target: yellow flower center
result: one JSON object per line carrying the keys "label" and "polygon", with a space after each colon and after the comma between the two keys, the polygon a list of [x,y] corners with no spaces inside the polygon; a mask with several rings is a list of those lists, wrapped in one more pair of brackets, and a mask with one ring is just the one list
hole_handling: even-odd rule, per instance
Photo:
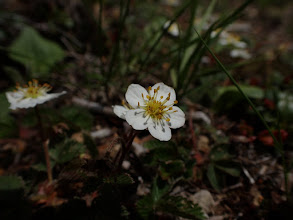
{"label": "yellow flower center", "polygon": [[[142,97],[144,100],[144,104],[141,108],[145,110],[145,114],[144,112],[145,117],[150,118],[154,120],[160,120],[165,119],[168,123],[171,119],[167,117],[169,113],[178,112],[176,111],[171,111],[174,109],[171,107],[179,102],[176,99],[173,104],[169,105],[166,105],[166,102],[170,100],[170,98],[171,94],[169,93],[167,97],[162,96],[158,97],[158,92],[160,88],[159,85],[154,91],[154,92],[153,96],[150,96],[150,92],[152,89],[152,87],[149,87],[148,90],[149,96],[148,94],[146,98],[142,93]],[[138,101],[138,107],[140,107],[140,103]]]}
{"label": "yellow flower center", "polygon": [[230,43],[236,42],[240,42],[240,36],[239,36],[235,34],[229,34],[227,38],[227,41]]}
{"label": "yellow flower center", "polygon": [[50,91],[52,87],[48,84],[46,83],[42,85],[39,85],[37,80],[35,79],[33,79],[32,82],[30,80],[27,86],[26,84],[24,87],[20,87],[18,84],[16,87],[18,91],[22,91],[24,94],[24,98],[37,98],[44,95],[45,94],[49,91]]}

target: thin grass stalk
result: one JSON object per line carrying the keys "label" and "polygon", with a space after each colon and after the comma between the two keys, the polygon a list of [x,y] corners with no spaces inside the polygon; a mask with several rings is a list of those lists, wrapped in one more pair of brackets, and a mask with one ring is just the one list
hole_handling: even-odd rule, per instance
{"label": "thin grass stalk", "polygon": [[[284,153],[281,155],[282,159],[283,171],[285,186],[285,190],[287,199],[289,202],[289,193],[288,176],[288,170],[285,158],[285,153]],[[280,141],[280,146],[284,152],[283,140],[282,139],[281,133],[280,120],[280,112],[278,106],[278,104],[276,107],[277,121],[278,137]],[[276,103],[278,103],[278,98],[276,89],[274,87],[273,92],[273,94],[275,102]]]}
{"label": "thin grass stalk", "polygon": [[157,39],[153,44],[149,50],[146,56],[141,62],[139,70],[139,72],[143,69],[145,65],[148,61],[150,57],[150,56],[158,45],[163,37],[166,33],[171,25],[178,19],[189,6],[194,0],[191,0],[187,2],[176,14],[170,21],[169,25],[165,28],[162,29],[161,33]]}
{"label": "thin grass stalk", "polygon": [[118,57],[120,53],[120,44],[122,32],[124,28],[127,15],[128,15],[130,3],[130,0],[127,0],[125,8],[125,10],[123,10],[123,0],[121,0],[120,3],[120,16],[119,29],[117,39],[115,43],[114,49],[112,53],[111,59],[109,65],[109,69],[106,79],[107,77],[106,84],[112,76],[113,74],[113,70]]}
{"label": "thin grass stalk", "polygon": [[[258,111],[253,103],[243,91],[234,78],[226,69],[224,65],[221,63],[217,57],[211,50],[205,42],[197,31],[198,30],[194,29],[197,34],[209,52],[213,57],[222,70],[228,77],[243,97],[244,97],[251,107],[263,124],[273,139],[276,148],[279,154],[281,155],[283,168],[286,196],[287,196],[287,200],[289,200],[288,178],[288,173],[286,164],[284,151],[282,142],[282,138],[280,137],[281,143],[280,143],[272,132],[271,128],[269,126],[259,111]],[[279,137],[280,135],[280,128],[279,126]]]}
{"label": "thin grass stalk", "polygon": [[243,91],[234,78],[227,70],[224,66],[219,60],[215,54],[214,54],[206,43],[199,34],[196,29],[194,29],[197,34],[204,45],[215,60],[222,70],[228,77],[234,85],[238,90],[243,97],[244,97],[251,107],[263,124],[268,131],[270,135],[273,139],[277,150],[278,150],[280,154],[283,154],[283,150],[281,149],[279,141],[276,138],[272,132],[271,129],[259,111],[258,111],[253,103]]}
{"label": "thin grass stalk", "polygon": [[[201,58],[204,54],[206,49],[204,48],[202,43],[199,43],[198,45],[190,57],[185,67],[180,74],[179,80],[181,83],[177,89],[178,90],[179,90],[184,87],[183,91],[184,90],[181,94],[185,94],[187,89],[188,89],[189,84],[194,80],[195,74],[195,73],[198,69],[198,67],[200,63]],[[212,24],[208,30],[206,32],[203,38],[203,39],[208,40],[205,42],[209,42],[211,40],[210,37],[211,32],[216,29],[225,27],[229,24],[233,22],[239,15],[253,0],[248,0],[245,2],[229,15],[228,16],[218,20]],[[194,67],[194,70],[187,76],[189,70],[192,63]]]}

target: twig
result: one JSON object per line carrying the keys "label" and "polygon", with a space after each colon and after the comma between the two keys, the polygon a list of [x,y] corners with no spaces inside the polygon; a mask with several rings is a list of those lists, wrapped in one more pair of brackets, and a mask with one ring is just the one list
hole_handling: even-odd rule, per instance
{"label": "twig", "polygon": [[255,181],[246,168],[242,167],[242,169],[244,173],[247,177],[249,180],[251,184],[255,184]]}
{"label": "twig", "polygon": [[72,100],[73,103],[80,106],[87,108],[96,113],[100,113],[108,115],[114,116],[114,115],[113,111],[111,107],[105,107],[103,106],[99,103],[90,101],[77,97],[73,97]]}

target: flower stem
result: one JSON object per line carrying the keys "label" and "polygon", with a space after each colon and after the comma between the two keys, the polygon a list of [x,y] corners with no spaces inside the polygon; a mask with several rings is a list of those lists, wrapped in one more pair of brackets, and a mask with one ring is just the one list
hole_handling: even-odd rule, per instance
{"label": "flower stem", "polygon": [[117,169],[120,170],[123,162],[132,145],[134,139],[137,133],[134,129],[131,129],[131,130],[128,136],[127,137],[126,142],[123,142],[122,145],[121,151],[122,149],[121,155],[119,159],[119,163],[118,164]]}
{"label": "flower stem", "polygon": [[52,172],[50,160],[49,154],[49,150],[48,146],[49,142],[48,138],[46,141],[45,135],[44,128],[41,116],[37,105],[35,108],[35,112],[38,120],[39,128],[40,126],[40,131],[42,142],[43,147],[45,156],[46,166],[47,169],[47,173],[49,184],[52,183],[53,178],[52,176]]}

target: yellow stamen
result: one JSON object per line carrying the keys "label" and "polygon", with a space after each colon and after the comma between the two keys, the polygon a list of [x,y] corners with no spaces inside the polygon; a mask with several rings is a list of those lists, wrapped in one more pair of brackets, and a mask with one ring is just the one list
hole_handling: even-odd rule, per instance
{"label": "yellow stamen", "polygon": [[174,104],[178,104],[178,101],[176,100],[175,99]]}
{"label": "yellow stamen", "polygon": [[166,121],[169,122],[170,120],[170,118],[167,118]]}

